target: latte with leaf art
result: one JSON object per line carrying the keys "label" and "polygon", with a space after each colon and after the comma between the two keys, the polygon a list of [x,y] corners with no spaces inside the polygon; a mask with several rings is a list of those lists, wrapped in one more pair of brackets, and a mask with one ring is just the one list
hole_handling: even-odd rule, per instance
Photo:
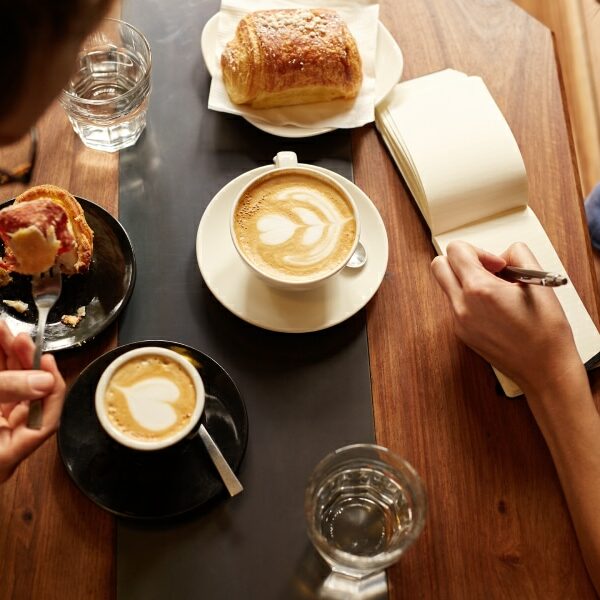
{"label": "latte with leaf art", "polygon": [[286,281],[301,281],[326,276],[346,262],[353,250],[357,236],[357,224],[353,207],[344,194],[327,180],[305,171],[292,169],[274,173],[260,179],[245,190],[235,209],[233,220],[234,234],[241,252],[259,271],[269,276]]}

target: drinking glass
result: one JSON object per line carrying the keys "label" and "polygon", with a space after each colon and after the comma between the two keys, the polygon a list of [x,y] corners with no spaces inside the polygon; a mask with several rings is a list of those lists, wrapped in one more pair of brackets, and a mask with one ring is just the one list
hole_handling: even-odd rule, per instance
{"label": "drinking glass", "polygon": [[378,574],[398,560],[419,535],[424,525],[427,507],[426,493],[418,475],[410,464],[384,447],[368,444],[357,444],[341,448],[326,456],[316,467],[309,480],[305,496],[305,514],[308,526],[308,534],[314,546],[331,567],[333,573],[359,580]]}
{"label": "drinking glass", "polygon": [[135,144],[145,127],[148,102],[151,86],[151,53],[148,41],[138,29],[121,20],[108,18],[103,20],[100,27],[85,40],[79,53],[74,73],[59,99],[73,127],[85,145],[94,149],[113,152]]}

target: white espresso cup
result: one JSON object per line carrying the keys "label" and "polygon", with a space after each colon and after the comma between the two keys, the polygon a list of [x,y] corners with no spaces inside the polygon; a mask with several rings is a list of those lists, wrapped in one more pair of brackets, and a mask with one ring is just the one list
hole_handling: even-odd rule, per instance
{"label": "white espresso cup", "polygon": [[233,243],[242,260],[252,272],[270,285],[287,290],[306,290],[320,285],[344,268],[356,249],[360,234],[359,216],[355,203],[344,187],[333,178],[314,167],[298,163],[296,153],[280,151],[274,159],[275,168],[252,179],[240,192],[233,203],[230,218],[230,232]]}
{"label": "white espresso cup", "polygon": [[158,450],[171,446],[185,437],[197,426],[204,409],[205,393],[203,382],[198,372],[184,356],[172,350],[163,347],[145,346],[126,352],[111,362],[102,374],[96,387],[95,400],[96,413],[103,428],[114,440],[127,447],[139,450]]}

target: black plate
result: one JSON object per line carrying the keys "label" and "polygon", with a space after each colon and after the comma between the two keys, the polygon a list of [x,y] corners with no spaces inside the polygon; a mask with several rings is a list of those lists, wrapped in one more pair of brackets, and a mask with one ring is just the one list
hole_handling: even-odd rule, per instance
{"label": "black plate", "polygon": [[[62,291],[59,299],[49,314],[44,337],[44,351],[61,350],[78,346],[93,338],[106,328],[118,315],[127,303],[133,290],[136,273],[135,257],[128,235],[118,221],[104,209],[90,201],[76,197],[83,209],[87,221],[94,233],[94,246],[92,262],[89,271],[85,274],[63,277]],[[23,331],[33,336],[36,328],[37,314],[31,293],[31,277],[12,273],[12,283],[0,289],[0,318],[5,319],[14,333]],[[60,322],[63,315],[75,314],[80,306],[85,306],[86,315],[74,329]],[[4,304],[1,300],[20,300],[28,304],[28,311],[22,314]],[[13,199],[0,204],[0,209],[12,204]]]}
{"label": "black plate", "polygon": [[60,455],[71,477],[84,494],[101,507],[119,516],[145,519],[171,517],[198,507],[220,494],[226,495],[225,488],[198,435],[194,433],[170,448],[156,451],[142,451],[129,449],[117,443],[105,432],[97,418],[94,406],[94,392],[101,374],[111,361],[125,352],[138,347],[153,345],[169,348],[186,356],[196,367],[204,382],[206,393],[206,400],[203,418],[206,427],[234,471],[238,469],[244,455],[247,443],[248,427],[246,408],[236,386],[225,370],[212,359],[198,350],[178,343],[163,341],[142,341],[119,347],[98,358],[84,370],[68,392],[65,403],[57,436]]}

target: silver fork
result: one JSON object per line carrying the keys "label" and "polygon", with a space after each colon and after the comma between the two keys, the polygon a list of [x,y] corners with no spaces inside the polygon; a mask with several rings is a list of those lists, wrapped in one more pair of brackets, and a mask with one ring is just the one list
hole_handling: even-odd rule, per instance
{"label": "silver fork", "polygon": [[[42,351],[45,327],[49,312],[60,296],[62,284],[60,271],[58,267],[54,266],[48,271],[32,277],[32,294],[34,302],[38,311],[38,321],[36,334],[34,360],[33,361],[33,369],[40,369]],[[33,400],[30,405],[27,423],[27,427],[33,429],[41,429],[43,417],[41,400]]]}

